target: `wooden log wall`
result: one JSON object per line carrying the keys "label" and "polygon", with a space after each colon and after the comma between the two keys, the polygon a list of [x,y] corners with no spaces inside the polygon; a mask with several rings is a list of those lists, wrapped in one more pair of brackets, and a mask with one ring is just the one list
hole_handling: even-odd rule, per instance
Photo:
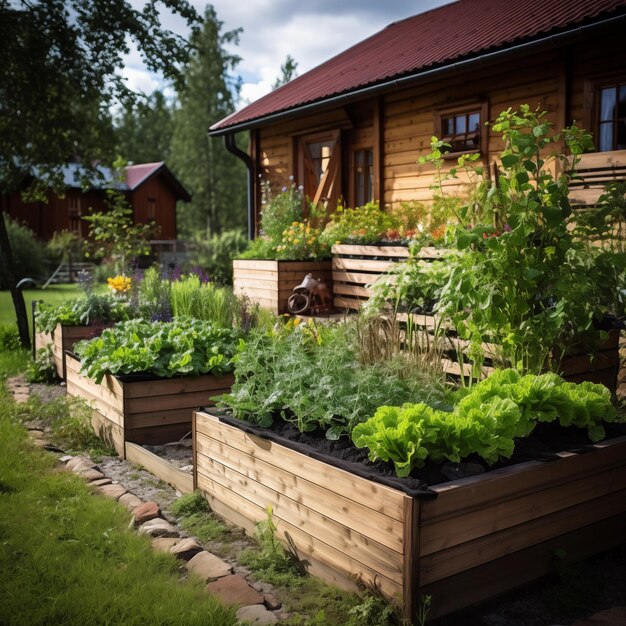
{"label": "wooden log wall", "polygon": [[[483,68],[479,74],[472,75],[470,80],[456,76],[424,84],[414,88],[391,93],[384,98],[384,196],[381,200],[385,206],[396,206],[403,202],[417,201],[431,203],[433,193],[430,187],[435,181],[435,169],[427,164],[417,164],[419,157],[429,153],[431,137],[436,133],[434,112],[466,103],[470,105],[486,102],[488,120],[492,121],[500,112],[510,107],[517,109],[522,102],[548,111],[550,120],[556,123],[558,119],[557,111],[563,102],[559,102],[557,53],[553,51],[523,59],[514,60],[507,64]],[[503,147],[498,136],[489,131],[487,148],[482,150],[482,159],[477,163],[488,167]],[[456,195],[466,193],[469,179],[461,173],[458,180],[445,181],[444,192]],[[454,159],[444,165],[444,172],[457,163]]]}
{"label": "wooden log wall", "polygon": [[[510,107],[517,108],[522,102],[548,111],[550,121],[561,127],[569,116],[565,113],[571,91],[563,88],[563,62],[561,53],[551,50],[530,56],[511,59],[507,63],[483,67],[479,75],[450,77],[421,84],[414,88],[393,91],[382,98],[380,109],[374,106],[370,125],[366,126],[363,119],[350,118],[350,107],[337,109],[259,129],[258,172],[276,187],[290,184],[289,175],[296,175],[293,136],[335,127],[347,129],[344,139],[344,161],[353,147],[363,145],[363,138],[370,135],[373,148],[378,143],[375,135],[377,127],[381,129],[380,150],[383,162],[379,198],[382,205],[392,207],[404,202],[431,202],[435,172],[431,165],[419,165],[416,160],[430,151],[430,140],[435,131],[435,112],[460,105],[486,103],[487,118],[492,121],[498,113]],[[488,132],[488,144],[482,153],[482,165],[489,166],[503,148],[497,135]],[[463,193],[469,180],[461,174],[458,180],[444,182],[446,193]],[[345,179],[343,192],[344,198],[350,198],[349,179]],[[452,161],[443,167],[446,171],[456,161]]]}

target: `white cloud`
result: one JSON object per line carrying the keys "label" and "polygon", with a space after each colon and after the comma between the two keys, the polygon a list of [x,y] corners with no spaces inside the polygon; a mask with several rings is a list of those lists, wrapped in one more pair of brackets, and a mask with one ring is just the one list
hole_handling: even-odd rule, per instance
{"label": "white cloud", "polygon": [[[236,71],[243,77],[240,107],[268,93],[279,74],[287,55],[291,55],[297,63],[298,74],[302,74],[385,27],[390,23],[446,3],[451,0],[388,0],[382,3],[378,0],[345,0],[341,3],[331,0],[321,0],[305,5],[295,0],[248,0],[244,3],[227,0],[214,0],[213,4],[219,20],[223,22],[223,33],[243,26],[239,45],[228,50],[243,58]],[[154,76],[143,70],[137,50],[132,50],[128,58],[129,67],[125,72],[131,88],[137,85],[141,90],[163,88]],[[164,11],[161,24],[179,34],[186,34],[187,30],[183,20]],[[202,13],[206,4],[205,0],[192,0],[196,9]],[[144,0],[131,0],[136,9],[143,6]],[[143,79],[140,75],[142,71],[147,75]]]}
{"label": "white cloud", "polygon": [[138,93],[142,93],[148,95],[158,89],[162,89],[163,85],[157,76],[144,69],[139,69],[129,66],[125,66],[122,71],[122,75],[124,78],[129,89]]}

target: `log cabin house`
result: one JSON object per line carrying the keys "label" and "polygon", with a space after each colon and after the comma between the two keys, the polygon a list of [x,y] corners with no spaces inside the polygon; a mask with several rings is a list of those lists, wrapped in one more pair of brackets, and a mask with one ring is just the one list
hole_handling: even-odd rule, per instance
{"label": "log cabin house", "polygon": [[[597,155],[591,167],[605,172],[620,167],[622,178],[626,170],[626,48],[623,41],[626,30],[626,0],[461,0],[393,24],[212,126],[208,134],[224,136],[227,148],[244,160],[248,168],[250,237],[256,233],[260,200],[259,179],[264,177],[277,187],[289,184],[291,175],[312,201],[326,201],[332,210],[340,197],[349,206],[358,206],[375,199],[384,207],[407,201],[428,201],[432,195],[433,166],[417,164],[418,157],[429,153],[431,136],[442,138],[452,145],[451,158],[467,152],[479,152],[483,166],[492,166],[502,146],[485,123],[504,110],[524,103],[546,110],[557,130],[574,123],[594,132]],[[236,148],[233,135],[242,131],[250,131],[249,155]]]}
{"label": "log cabin house", "polygon": [[121,183],[115,180],[113,172],[107,168],[100,168],[102,179],[94,183],[91,189],[83,189],[77,176],[79,164],[70,164],[64,168],[63,173],[66,191],[63,197],[50,193],[47,202],[25,202],[18,191],[3,198],[2,209],[11,217],[27,224],[41,241],[48,241],[57,231],[70,230],[85,239],[88,232],[88,224],[81,218],[91,211],[103,211],[106,207],[105,190],[114,185],[124,193],[133,211],[134,223],[156,222],[158,237],[163,240],[175,240],[177,232],[176,219],[176,204],[178,200],[189,202],[192,198],[163,162],[131,165],[125,167],[125,180]]}

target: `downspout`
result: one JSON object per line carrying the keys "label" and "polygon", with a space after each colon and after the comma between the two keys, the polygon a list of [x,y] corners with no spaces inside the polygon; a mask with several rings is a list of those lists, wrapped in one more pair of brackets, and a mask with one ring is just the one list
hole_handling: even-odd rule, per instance
{"label": "downspout", "polygon": [[252,158],[238,147],[234,141],[235,133],[226,133],[224,137],[225,146],[228,151],[243,161],[247,170],[247,202],[248,224],[248,236],[250,240],[254,240],[256,233],[256,219],[254,201],[254,187],[255,183],[254,176],[254,170]]}

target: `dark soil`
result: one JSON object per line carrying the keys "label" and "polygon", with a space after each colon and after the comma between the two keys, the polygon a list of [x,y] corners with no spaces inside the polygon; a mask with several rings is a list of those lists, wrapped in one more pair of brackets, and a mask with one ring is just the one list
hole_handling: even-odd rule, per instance
{"label": "dark soil", "polygon": [[[367,449],[356,448],[347,436],[334,441],[326,439],[322,430],[302,433],[291,423],[278,419],[269,429],[251,428],[260,435],[280,440],[287,445],[291,443],[310,448],[314,455],[330,457],[331,462],[359,474],[365,473],[373,480],[380,482],[393,481],[394,485],[404,490],[413,490],[436,485],[458,478],[485,472],[507,466],[528,461],[538,461],[547,462],[558,459],[558,453],[566,451],[585,453],[593,443],[588,437],[586,430],[573,427],[564,428],[555,423],[539,423],[530,437],[516,439],[514,455],[509,459],[490,466],[477,455],[469,458],[463,463],[446,463],[440,465],[427,461],[423,468],[414,469],[408,478],[397,478],[392,462],[374,461],[368,459]],[[626,435],[626,424],[604,424],[607,438],[612,438]],[[250,424],[227,417],[229,423],[237,424],[246,429],[250,429]]]}

